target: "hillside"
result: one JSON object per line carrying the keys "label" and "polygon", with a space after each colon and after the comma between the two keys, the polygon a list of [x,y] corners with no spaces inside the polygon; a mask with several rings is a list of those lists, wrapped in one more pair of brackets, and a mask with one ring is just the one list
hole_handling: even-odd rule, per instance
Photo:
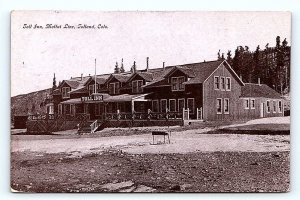
{"label": "hillside", "polygon": [[44,89],[46,90],[42,90],[33,92],[26,94],[19,95],[12,97],[11,98],[11,110],[12,116],[24,115],[31,114],[45,113],[46,111],[46,107],[41,105],[43,104],[42,103],[45,98],[50,92],[51,89]]}

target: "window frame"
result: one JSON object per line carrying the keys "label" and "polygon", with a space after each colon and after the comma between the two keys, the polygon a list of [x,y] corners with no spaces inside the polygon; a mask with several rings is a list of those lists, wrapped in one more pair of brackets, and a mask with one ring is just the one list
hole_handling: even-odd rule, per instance
{"label": "window frame", "polygon": [[278,103],[278,113],[282,113],[283,111],[283,104],[282,100],[279,100]]}
{"label": "window frame", "polygon": [[219,76],[221,77],[220,80],[220,89],[221,91],[225,91],[226,89],[226,78],[223,76]]}
{"label": "window frame", "polygon": [[[68,93],[72,90],[71,89],[70,87],[62,87],[62,99],[70,98],[70,93]],[[64,91],[69,90],[66,92]],[[65,94],[68,96],[63,95]]]}
{"label": "window frame", "polygon": [[[95,92],[95,84],[91,84],[90,86],[89,84],[89,95],[94,94]],[[96,84],[96,92],[96,94],[99,88],[99,84]],[[92,94],[91,92],[92,90]]]}
{"label": "window frame", "polygon": [[[176,77],[172,77],[170,78],[171,82],[171,90],[174,91],[184,91],[185,89],[184,85],[182,84],[185,80],[185,76],[180,76]],[[180,82],[180,80],[181,79],[184,81]],[[175,89],[174,87],[175,85]],[[177,81],[174,81],[175,80]]]}
{"label": "window frame", "polygon": [[[160,102],[161,107],[160,105],[161,111],[163,113],[165,113],[168,107],[167,103],[167,99],[161,99]],[[166,107],[165,105],[165,110],[163,110],[163,105],[162,107],[163,104],[162,103],[164,100]]]}
{"label": "window frame", "polygon": [[[111,82],[113,83],[109,83],[109,94],[120,94],[120,82]],[[113,90],[112,88],[113,93],[111,93],[111,87],[110,89],[111,85],[113,85]],[[115,86],[118,85],[118,87]]]}
{"label": "window frame", "polygon": [[[250,105],[250,109],[255,109],[255,103],[256,105],[255,100],[254,98],[251,98],[249,103]],[[254,102],[254,106],[252,106],[252,100]]]}
{"label": "window frame", "polygon": [[61,115],[63,114],[63,111],[62,104],[58,104],[58,114]]}
{"label": "window frame", "polygon": [[177,100],[178,108],[177,107],[178,112],[182,112],[184,111],[180,109],[180,105],[179,102],[182,101],[183,101],[183,109],[185,109],[185,98],[181,98]]}
{"label": "window frame", "polygon": [[[226,91],[231,91],[231,77],[226,77],[225,82],[225,87]],[[229,82],[229,87],[228,89],[228,84]],[[230,81],[228,81],[228,80],[229,80]]]}
{"label": "window frame", "polygon": [[244,109],[250,109],[250,99],[244,99]]}
{"label": "window frame", "polygon": [[195,98],[187,98],[187,109],[189,109],[189,100],[192,100],[193,103],[193,107],[191,108],[193,108],[191,113],[190,109],[189,112],[190,114],[194,114],[195,106]]}
{"label": "window frame", "polygon": [[[143,87],[142,89],[143,84],[143,80],[133,80],[131,86],[132,84],[131,88],[132,86],[132,93],[142,93],[143,91]],[[141,83],[140,87],[139,88],[139,83]],[[133,86],[136,84],[136,87]],[[135,87],[135,91],[134,89]]]}
{"label": "window frame", "polygon": [[[177,105],[176,107],[177,104],[176,99],[169,99],[169,110],[170,112],[177,112]],[[171,108],[171,101],[175,102],[174,103],[174,110],[172,111]]]}
{"label": "window frame", "polygon": [[[220,90],[220,76],[214,76],[214,90]],[[216,80],[217,80],[217,81],[216,82]],[[217,86],[217,87],[216,88],[216,86]]]}
{"label": "window frame", "polygon": [[271,111],[271,109],[270,100],[267,100],[266,103],[266,113],[270,113]]}
{"label": "window frame", "polygon": [[[224,113],[225,114],[229,114],[230,112],[230,102],[229,98],[224,98],[223,107],[224,111],[223,109]],[[228,111],[225,110],[225,108],[226,102],[225,104],[226,100],[228,102],[227,107]]]}
{"label": "window frame", "polygon": [[[152,100],[152,112],[156,113],[159,112],[159,102],[156,98],[155,100]],[[156,108],[157,110],[158,111],[154,111],[154,102],[158,103],[157,104]]]}
{"label": "window frame", "polygon": [[[217,98],[216,103],[216,108],[217,114],[222,114],[223,109],[223,105],[222,98]],[[218,111],[219,101],[220,103],[220,111]]]}

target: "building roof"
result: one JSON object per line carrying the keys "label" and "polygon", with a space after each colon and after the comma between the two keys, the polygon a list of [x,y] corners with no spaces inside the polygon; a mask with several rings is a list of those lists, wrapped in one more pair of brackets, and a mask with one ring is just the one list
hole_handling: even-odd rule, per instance
{"label": "building roof", "polygon": [[[202,83],[219,67],[221,63],[226,62],[223,60],[219,60],[215,61],[211,61],[172,66],[167,66],[163,68],[156,68],[144,70],[137,70],[134,74],[127,72],[116,74],[109,74],[97,75],[97,84],[103,85],[108,82],[113,78],[114,78],[123,83],[128,83],[134,76],[138,75],[148,82],[148,84],[144,86],[145,88],[150,87],[169,86],[170,84],[167,79],[167,77],[177,70],[178,70],[185,74],[189,77],[188,81],[184,82],[184,84],[197,84]],[[87,92],[87,88],[84,88],[90,81],[95,79],[94,76],[89,76],[85,77],[76,77],[69,80],[64,80],[71,88],[71,93],[83,93]],[[101,87],[99,91],[107,91],[107,87]],[[122,89],[130,88],[128,84],[124,84]]]}
{"label": "building roof", "polygon": [[64,82],[66,83],[73,89],[77,88],[79,85],[80,84],[79,81],[73,80],[65,80]]}
{"label": "building roof", "polygon": [[88,91],[87,87],[83,86],[77,88],[73,90],[72,89],[69,93],[71,94],[78,93],[88,93]]}
{"label": "building roof", "polygon": [[178,70],[182,72],[187,75],[190,79],[186,82],[183,84],[192,84],[203,83],[220,65],[223,61],[213,61],[197,63],[187,64],[183,65],[171,66],[166,67],[164,71],[156,71],[154,76],[154,80],[144,87],[148,87],[165,86],[170,85],[166,79],[169,75],[171,75],[173,71]]}
{"label": "building roof", "polygon": [[245,83],[245,86],[242,86],[241,92],[241,97],[260,97],[269,98],[278,99],[282,98],[280,94],[268,86],[264,84],[263,84]]}
{"label": "building roof", "polygon": [[128,81],[126,80],[130,80],[128,79],[130,78],[132,74],[128,73],[129,74],[112,74],[112,78],[113,77],[115,78],[119,81],[123,83]]}
{"label": "building roof", "polygon": [[219,61],[214,61],[206,62],[191,64],[185,65],[190,68],[190,71],[194,71],[193,72],[195,76],[183,84],[193,84],[202,83],[218,68],[223,61],[221,61],[217,60]]}

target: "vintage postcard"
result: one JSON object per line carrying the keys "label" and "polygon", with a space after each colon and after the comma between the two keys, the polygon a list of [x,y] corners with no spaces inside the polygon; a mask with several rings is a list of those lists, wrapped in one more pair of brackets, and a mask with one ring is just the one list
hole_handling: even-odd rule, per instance
{"label": "vintage postcard", "polygon": [[291,12],[154,12],[125,11],[111,12],[89,11],[11,11],[11,191],[16,192],[80,192],[87,193],[118,192],[125,193],[134,192],[151,193],[174,192],[290,192],[290,88]]}

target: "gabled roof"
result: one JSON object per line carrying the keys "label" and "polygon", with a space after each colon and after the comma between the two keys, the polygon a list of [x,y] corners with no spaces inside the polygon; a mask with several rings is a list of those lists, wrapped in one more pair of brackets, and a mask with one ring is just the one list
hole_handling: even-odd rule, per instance
{"label": "gabled roof", "polygon": [[166,78],[171,75],[176,71],[178,71],[176,70],[180,71],[189,77],[189,78],[194,77],[195,77],[195,73],[194,72],[193,67],[189,66],[176,66],[174,67],[173,67],[171,71],[167,74],[164,77]]}
{"label": "gabled roof", "polygon": [[260,97],[269,98],[280,99],[282,98],[280,94],[268,86],[264,84],[263,84],[245,83],[245,86],[242,86],[241,91],[241,97]]}
{"label": "gabled roof", "polygon": [[220,61],[219,60],[215,61],[211,61],[198,63],[186,64],[182,65],[170,66],[166,67],[164,71],[156,71],[154,81],[144,87],[150,87],[163,86],[170,85],[167,80],[166,77],[167,77],[177,70],[181,71],[182,72],[187,75],[190,79],[186,82],[183,84],[194,84],[203,83],[220,65],[223,61],[224,60]]}
{"label": "gabled roof", "polygon": [[[77,88],[79,86],[79,82],[74,80],[65,80],[63,81],[73,89]],[[63,82],[62,83],[63,85]]]}
{"label": "gabled roof", "polygon": [[105,83],[109,82],[112,78],[114,78],[118,80],[119,82],[123,83],[127,82],[130,78],[132,74],[130,73],[124,73],[120,74],[112,74],[106,79]]}
{"label": "gabled roof", "polygon": [[198,63],[191,64],[185,65],[191,70],[189,71],[193,71],[195,76],[183,84],[192,84],[203,83],[216,69],[220,66],[223,61],[216,60],[218,61],[213,61]]}
{"label": "gabled roof", "polygon": [[79,87],[75,89],[70,91],[69,93],[73,94],[76,93],[88,93],[87,87],[86,86],[83,86]]}

